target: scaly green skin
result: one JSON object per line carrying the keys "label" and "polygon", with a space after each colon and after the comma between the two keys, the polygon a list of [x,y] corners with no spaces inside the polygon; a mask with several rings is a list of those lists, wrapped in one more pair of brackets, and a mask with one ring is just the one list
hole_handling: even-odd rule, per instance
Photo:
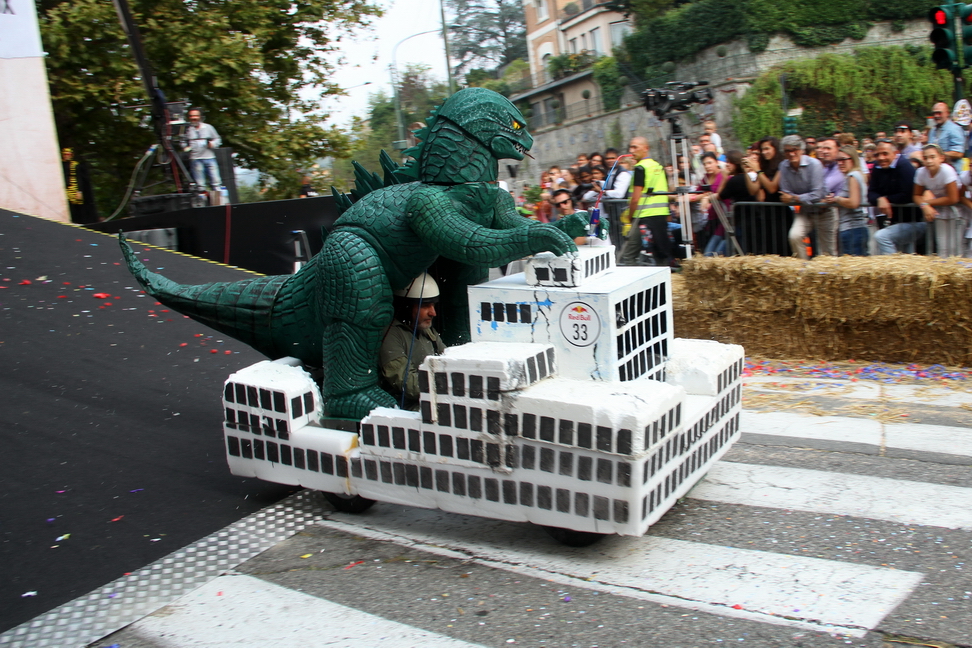
{"label": "scaly green skin", "polygon": [[408,152],[415,160],[402,168],[386,168],[386,186],[362,195],[361,185],[376,183],[377,177],[359,176],[357,202],[338,219],[319,253],[294,276],[260,278],[225,284],[181,286],[146,270],[123,240],[122,246],[130,269],[146,290],[161,302],[251,346],[271,357],[296,356],[309,366],[322,367],[325,404],[330,416],[360,419],[378,406],[396,407],[395,399],[378,387],[378,352],[385,329],[392,320],[392,294],[434,264],[440,274],[444,301],[453,313],[446,342],[453,344],[470,339],[465,286],[485,280],[489,269],[544,250],[560,254],[577,251],[572,239],[585,231],[586,219],[575,215],[548,226],[518,215],[512,197],[495,185],[499,159],[522,159],[533,141],[518,110],[507,99],[492,91],[470,87],[451,96],[427,121],[428,126],[416,134],[424,142]]}

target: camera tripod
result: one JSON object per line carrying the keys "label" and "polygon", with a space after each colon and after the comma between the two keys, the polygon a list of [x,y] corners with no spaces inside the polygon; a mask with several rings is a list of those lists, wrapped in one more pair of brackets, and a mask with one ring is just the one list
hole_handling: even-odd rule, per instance
{"label": "camera tripod", "polygon": [[[687,136],[682,130],[678,118],[684,111],[666,113],[661,118],[669,122],[672,131],[668,137],[670,159],[672,167],[672,173],[670,177],[670,187],[675,190],[667,192],[656,192],[656,195],[671,195],[675,196],[682,233],[683,247],[686,259],[691,259],[694,236],[689,195],[705,194],[689,185],[688,171],[691,170],[691,159]],[[736,237],[734,225],[721,202],[717,199],[712,201],[712,206],[726,233],[726,237],[737,254],[742,255],[743,251]],[[681,147],[681,154],[687,165],[685,186],[680,186],[678,180],[682,171],[678,163],[679,149]]]}

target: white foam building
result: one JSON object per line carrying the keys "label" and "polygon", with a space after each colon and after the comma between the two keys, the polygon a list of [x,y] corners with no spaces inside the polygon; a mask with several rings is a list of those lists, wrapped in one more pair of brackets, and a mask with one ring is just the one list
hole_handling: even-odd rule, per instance
{"label": "white foam building", "polygon": [[738,437],[743,350],[740,346],[672,338],[669,269],[615,267],[613,248],[583,248],[575,259],[540,254],[528,262],[526,272],[469,288],[472,342],[426,359],[420,370],[420,411],[375,408],[353,432],[320,427],[321,399],[311,375],[284,361],[264,361],[231,375],[223,389],[228,462],[234,474],[375,500],[587,532],[641,535],[702,477]]}

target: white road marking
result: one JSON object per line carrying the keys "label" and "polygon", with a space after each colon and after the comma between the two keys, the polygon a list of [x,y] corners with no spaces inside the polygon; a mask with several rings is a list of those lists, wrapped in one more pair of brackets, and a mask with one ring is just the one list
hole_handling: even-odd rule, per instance
{"label": "white road marking", "polygon": [[945,485],[795,468],[724,462],[719,462],[711,469],[704,480],[688,493],[689,498],[737,504],[861,517],[905,524],[917,524],[967,530],[972,530],[972,489]]}
{"label": "white road marking", "polygon": [[972,463],[972,428],[904,423],[884,425],[877,421],[859,418],[818,416],[788,412],[771,412],[742,410],[740,420],[743,442],[794,447],[806,447],[877,454],[881,451],[882,440],[888,456],[902,456],[920,458],[924,455],[938,455],[927,458],[952,463]]}
{"label": "white road marking", "polygon": [[743,442],[780,444],[801,447],[830,447],[876,453],[880,450],[882,437],[882,425],[878,421],[843,417],[823,417],[804,415],[787,412],[765,412],[742,410],[740,418],[740,428]]}
{"label": "white road marking", "polygon": [[458,640],[436,633],[422,630],[290,589],[248,575],[234,574],[221,576],[129,626],[125,631],[162,648],[289,648],[302,645],[333,648],[358,648],[362,646],[387,646],[391,648],[410,648],[416,646],[435,648],[477,648],[481,645]]}
{"label": "white road marking", "polygon": [[727,547],[648,536],[639,538],[610,536],[590,548],[572,549],[555,543],[533,526],[381,504],[362,516],[338,514],[321,525],[455,557],[473,558],[484,564],[577,587],[604,590],[631,597],[727,616],[742,617],[758,621],[862,636],[907,597],[923,576],[918,573],[814,558]]}
{"label": "white road marking", "polygon": [[969,458],[969,463],[972,463],[972,428],[916,424],[896,424],[885,427],[886,442],[888,449],[899,449],[924,453],[932,453],[952,455]]}
{"label": "white road marking", "polygon": [[949,407],[960,407],[964,405],[972,405],[972,393],[947,388],[945,385],[882,385],[883,395],[891,401],[904,401],[922,404]]}

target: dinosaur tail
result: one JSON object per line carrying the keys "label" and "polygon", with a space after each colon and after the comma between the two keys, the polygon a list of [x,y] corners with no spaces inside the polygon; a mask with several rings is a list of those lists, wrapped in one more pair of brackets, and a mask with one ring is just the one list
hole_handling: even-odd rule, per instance
{"label": "dinosaur tail", "polygon": [[216,282],[197,285],[183,285],[148,270],[137,258],[134,252],[123,236],[119,233],[119,242],[129,270],[146,292],[168,307],[235,339],[245,343],[272,358],[295,354],[282,352],[280,341],[275,334],[271,317],[277,297],[284,285],[292,276],[273,276],[257,277],[234,282]]}

